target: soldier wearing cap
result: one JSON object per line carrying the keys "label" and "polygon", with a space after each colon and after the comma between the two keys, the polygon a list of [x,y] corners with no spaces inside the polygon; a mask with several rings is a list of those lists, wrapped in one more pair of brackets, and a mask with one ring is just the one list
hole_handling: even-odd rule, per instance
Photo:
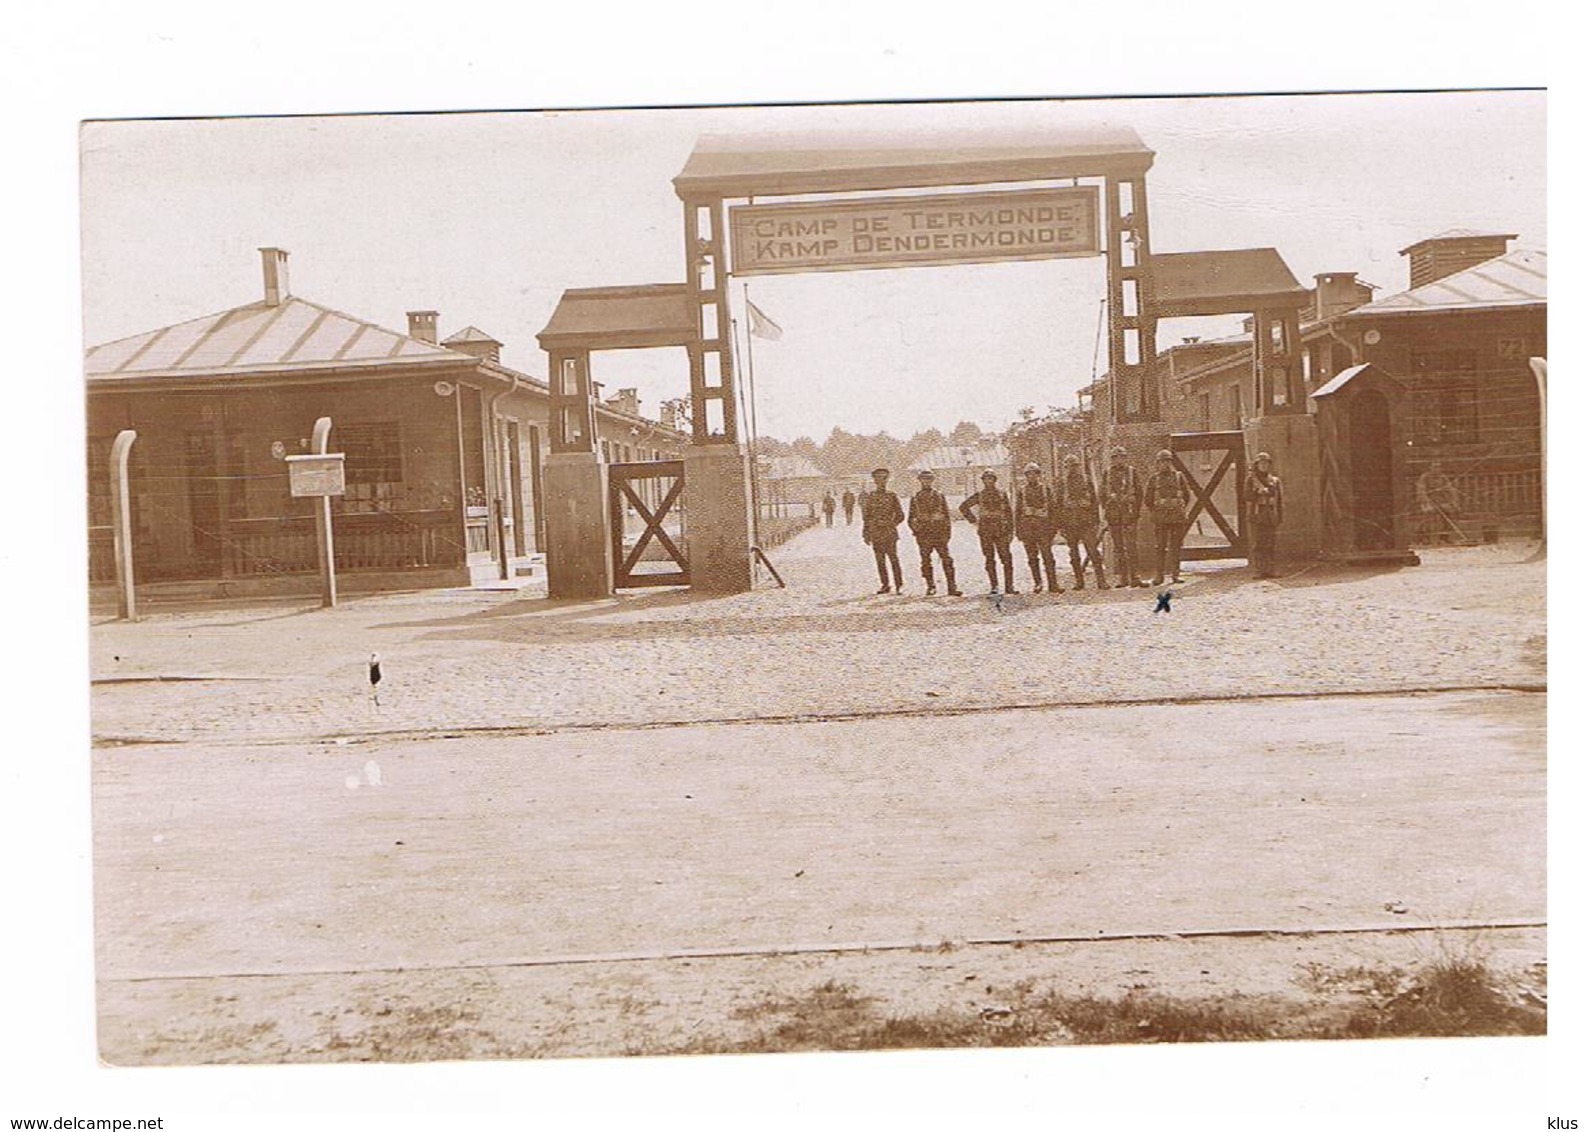
{"label": "soldier wearing cap", "polygon": [[[1062,479],[1059,490],[1059,530],[1068,545],[1070,561],[1077,589],[1085,589],[1085,566],[1088,559],[1094,568],[1097,589],[1108,589],[1099,539],[1099,503],[1096,490],[1085,470],[1080,457],[1072,453],[1064,457]],[[1084,548],[1086,559],[1081,556]]]}
{"label": "soldier wearing cap", "polygon": [[962,596],[956,585],[955,566],[949,550],[952,518],[945,497],[934,488],[934,473],[928,469],[919,473],[920,489],[910,499],[908,524],[916,540],[920,556],[921,571],[928,597],[937,593],[931,557],[934,550],[942,563],[949,596]]}
{"label": "soldier wearing cap", "polygon": [[1008,496],[996,487],[997,474],[988,469],[982,476],[983,487],[980,491],[967,497],[960,505],[960,513],[976,527],[984,555],[985,565],[992,593],[1000,593],[996,563],[1002,561],[1005,591],[1012,594],[1017,592],[1013,584],[1013,570],[1010,544],[1013,532],[1012,509]]}
{"label": "soldier wearing cap", "polygon": [[1260,452],[1254,460],[1245,484],[1245,496],[1249,525],[1253,533],[1253,549],[1251,565],[1260,579],[1275,576],[1274,564],[1277,529],[1283,518],[1283,496],[1279,478],[1272,473],[1272,458],[1267,452]]}
{"label": "soldier wearing cap", "polygon": [[1051,493],[1041,479],[1041,466],[1032,461],[1024,467],[1025,481],[1016,491],[1014,507],[1015,517],[1015,535],[1023,543],[1033,582],[1033,593],[1043,593],[1043,575],[1039,567],[1045,568],[1048,591],[1055,594],[1064,592],[1057,582],[1052,542],[1057,529],[1054,501]]}
{"label": "soldier wearing cap", "polygon": [[1136,561],[1136,530],[1142,509],[1143,495],[1141,483],[1134,469],[1127,461],[1127,452],[1122,446],[1111,450],[1109,465],[1104,475],[1102,491],[1104,516],[1111,538],[1119,588],[1145,585],[1138,572]]}
{"label": "soldier wearing cap", "polygon": [[906,519],[899,498],[886,487],[890,473],[887,468],[878,468],[871,472],[875,487],[861,497],[863,529],[863,541],[872,547],[881,584],[877,594],[890,593],[888,568],[891,563],[893,590],[902,593],[902,573],[897,553],[898,525]]}
{"label": "soldier wearing cap", "polygon": [[1187,524],[1187,513],[1190,491],[1183,475],[1175,469],[1172,451],[1165,449],[1158,452],[1155,461],[1155,471],[1146,484],[1144,499],[1153,523],[1155,547],[1153,585],[1161,585],[1166,574],[1175,582],[1180,582],[1180,551]]}

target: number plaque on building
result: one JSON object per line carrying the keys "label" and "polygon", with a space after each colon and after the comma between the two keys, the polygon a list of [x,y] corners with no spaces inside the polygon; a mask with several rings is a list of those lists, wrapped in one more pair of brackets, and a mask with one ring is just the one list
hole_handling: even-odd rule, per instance
{"label": "number plaque on building", "polygon": [[294,455],[286,457],[289,474],[290,493],[292,497],[339,496],[345,495],[344,453],[339,453],[326,454]]}
{"label": "number plaque on building", "polygon": [[735,206],[730,209],[733,274],[750,275],[1093,256],[1100,254],[1098,194],[1095,185],[1031,190],[883,197],[810,203]]}

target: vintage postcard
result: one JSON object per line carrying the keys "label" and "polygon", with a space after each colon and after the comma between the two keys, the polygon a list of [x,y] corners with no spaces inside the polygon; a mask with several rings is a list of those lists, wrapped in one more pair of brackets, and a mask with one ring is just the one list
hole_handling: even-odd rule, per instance
{"label": "vintage postcard", "polygon": [[1545,785],[1547,257],[1543,92],[1453,92],[92,121],[81,132],[95,953],[99,1055],[114,1066],[592,1058],[715,1054],[1538,1036],[1548,1029]]}

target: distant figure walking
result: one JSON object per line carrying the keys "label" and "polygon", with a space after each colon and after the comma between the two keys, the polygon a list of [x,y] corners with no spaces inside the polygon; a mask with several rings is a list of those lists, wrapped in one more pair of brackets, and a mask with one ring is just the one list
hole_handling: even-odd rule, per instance
{"label": "distant figure walking", "polygon": [[888,568],[891,564],[892,591],[902,593],[902,573],[897,553],[898,527],[906,518],[897,495],[886,488],[890,473],[887,468],[876,468],[872,474],[875,487],[861,498],[863,539],[873,550],[880,582],[878,594],[890,593]]}
{"label": "distant figure walking", "polygon": [[935,550],[943,567],[949,596],[962,596],[956,585],[955,565],[949,550],[952,518],[945,497],[934,488],[934,473],[928,469],[919,473],[920,489],[910,500],[908,524],[917,542],[920,558],[921,571],[928,596],[937,594],[931,555]]}
{"label": "distant figure walking", "polygon": [[1167,574],[1175,582],[1180,582],[1180,552],[1187,524],[1186,520],[1190,491],[1184,477],[1174,466],[1174,458],[1170,449],[1157,452],[1156,468],[1145,489],[1145,502],[1153,521],[1155,540],[1154,575],[1152,585],[1161,585]]}
{"label": "distant figure walking", "polygon": [[846,525],[852,525],[854,512],[856,504],[856,497],[853,491],[846,487],[843,492],[842,497],[842,506],[845,518]]}
{"label": "distant figure walking", "polygon": [[1245,485],[1245,491],[1249,523],[1253,532],[1253,549],[1251,564],[1258,578],[1269,578],[1275,576],[1275,549],[1277,530],[1283,518],[1283,496],[1279,477],[1272,473],[1272,460],[1268,453],[1260,452],[1254,460]]}
{"label": "distant figure walking", "polygon": [[830,528],[834,525],[834,516],[836,508],[836,502],[830,490],[824,493],[821,504],[826,526]]}
{"label": "distant figure walking", "polygon": [[1007,495],[996,487],[997,474],[988,469],[982,476],[982,490],[964,499],[960,506],[960,513],[977,528],[992,595],[999,594],[997,563],[1002,562],[1005,591],[1012,594],[1017,592],[1013,584],[1013,569],[1010,545],[1013,533],[1013,519],[1011,503]]}
{"label": "distant figure walking", "polygon": [[368,678],[371,689],[372,700],[375,706],[379,707],[378,690],[382,677],[381,662],[378,654],[372,653],[369,658],[368,665]]}

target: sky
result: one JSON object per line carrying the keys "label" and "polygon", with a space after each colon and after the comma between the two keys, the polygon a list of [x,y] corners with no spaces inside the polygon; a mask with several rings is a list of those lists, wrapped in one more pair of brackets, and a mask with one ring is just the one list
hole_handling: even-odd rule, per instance
{"label": "sky", "polygon": [[[1157,155],[1147,183],[1154,251],[1276,246],[1304,286],[1320,271],[1356,271],[1384,296],[1407,286],[1407,263],[1397,249],[1452,227],[1518,233],[1517,246],[1545,248],[1545,95],[1504,92],[1133,99],[93,122],[82,127],[82,264],[84,345],[109,341],[259,299],[258,246],[288,248],[293,294],[400,331],[410,309],[438,309],[442,337],[474,324],[502,341],[507,365],[543,377],[547,360],[534,341],[565,288],[682,281],[681,208],[671,185],[701,133],[859,132],[921,138],[937,130],[1016,131],[1106,124],[1131,126]],[[756,425],[761,435],[823,439],[832,428],[899,435],[969,420],[995,430],[1026,408],[1066,407],[1108,358],[1096,351],[1104,261],[1091,258],[760,277],[732,281],[730,301],[740,328],[746,295],[785,330],[781,340],[752,342]],[[592,371],[608,390],[637,387],[645,412],[688,390],[683,350],[600,352]],[[1164,321],[1160,349],[1189,336],[1239,332],[1238,318]]]}

